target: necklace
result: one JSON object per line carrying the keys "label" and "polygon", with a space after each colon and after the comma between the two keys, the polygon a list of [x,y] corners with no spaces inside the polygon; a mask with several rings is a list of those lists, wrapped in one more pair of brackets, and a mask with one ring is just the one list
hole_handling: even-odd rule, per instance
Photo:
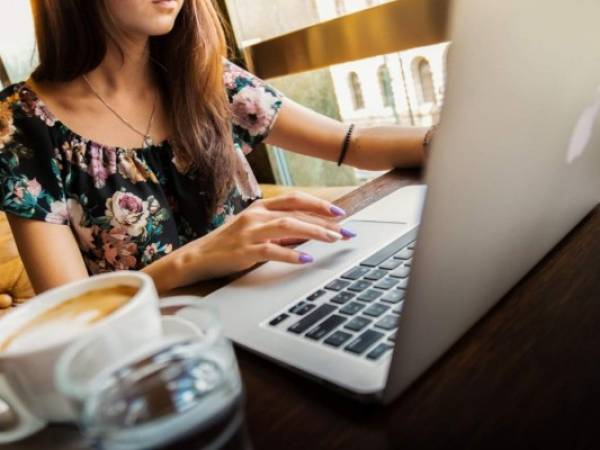
{"label": "necklace", "polygon": [[84,80],[90,89],[93,93],[104,106],[111,112],[124,124],[134,132],[142,137],[142,148],[146,148],[150,147],[154,145],[153,141],[149,133],[151,128],[155,112],[156,103],[157,95],[155,95],[153,102],[152,110],[149,119],[147,127],[145,133],[141,132],[109,105],[96,90],[89,81],[86,75],[82,75]]}

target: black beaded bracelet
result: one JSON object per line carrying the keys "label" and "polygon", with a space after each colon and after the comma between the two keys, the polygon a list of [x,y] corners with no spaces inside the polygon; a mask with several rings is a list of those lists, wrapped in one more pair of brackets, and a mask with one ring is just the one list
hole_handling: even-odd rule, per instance
{"label": "black beaded bracelet", "polygon": [[340,154],[337,164],[340,167],[343,162],[345,157],[350,143],[351,137],[353,131],[355,126],[354,124],[350,124],[345,136]]}

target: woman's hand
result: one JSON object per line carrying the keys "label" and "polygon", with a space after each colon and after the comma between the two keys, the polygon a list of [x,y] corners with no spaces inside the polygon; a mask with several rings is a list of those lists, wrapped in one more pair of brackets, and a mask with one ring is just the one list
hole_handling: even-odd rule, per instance
{"label": "woman's hand", "polygon": [[[328,202],[307,194],[295,192],[266,200],[258,200],[245,210],[217,229],[198,239],[187,244],[148,267],[146,271],[153,275],[158,286],[162,290],[190,284],[202,280],[224,276],[250,268],[259,263],[271,260],[299,264],[305,264],[313,261],[312,256],[284,246],[311,239],[332,243],[342,239],[346,239],[356,236],[351,230],[345,229],[335,222],[335,219],[345,215],[344,211]],[[154,264],[167,265],[171,267],[160,272],[169,273],[170,286],[165,285],[159,273],[152,274]]]}

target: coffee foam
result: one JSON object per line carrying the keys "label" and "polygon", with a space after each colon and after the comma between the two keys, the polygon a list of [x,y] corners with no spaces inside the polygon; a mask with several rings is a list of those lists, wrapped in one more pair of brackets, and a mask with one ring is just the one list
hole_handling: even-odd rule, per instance
{"label": "coffee foam", "polygon": [[91,327],[95,323],[107,317],[129,301],[138,290],[134,287],[118,285],[101,289],[91,290],[66,300],[32,317],[5,339],[0,341],[0,351],[17,351],[30,350],[49,346],[69,339],[80,334]]}

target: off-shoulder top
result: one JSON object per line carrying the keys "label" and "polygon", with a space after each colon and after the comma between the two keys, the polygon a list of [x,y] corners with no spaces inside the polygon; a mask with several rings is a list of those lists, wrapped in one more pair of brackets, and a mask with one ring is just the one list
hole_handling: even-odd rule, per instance
{"label": "off-shoulder top", "polygon": [[[224,87],[231,105],[233,144],[241,163],[239,173],[235,173],[235,186],[226,199],[220,202],[215,216],[206,221],[198,207],[201,197],[196,176],[186,173],[178,162],[168,140],[146,148],[123,148],[104,145],[77,134],[60,121],[25,82],[14,84],[0,92],[0,210],[25,218],[70,226],[76,238],[88,270],[92,274],[117,270],[135,270],[140,269],[188,242],[220,226],[230,217],[239,212],[261,195],[245,156],[267,137],[282,103],[282,95],[269,85],[229,61],[224,62]],[[48,255],[49,263],[59,255]]]}

